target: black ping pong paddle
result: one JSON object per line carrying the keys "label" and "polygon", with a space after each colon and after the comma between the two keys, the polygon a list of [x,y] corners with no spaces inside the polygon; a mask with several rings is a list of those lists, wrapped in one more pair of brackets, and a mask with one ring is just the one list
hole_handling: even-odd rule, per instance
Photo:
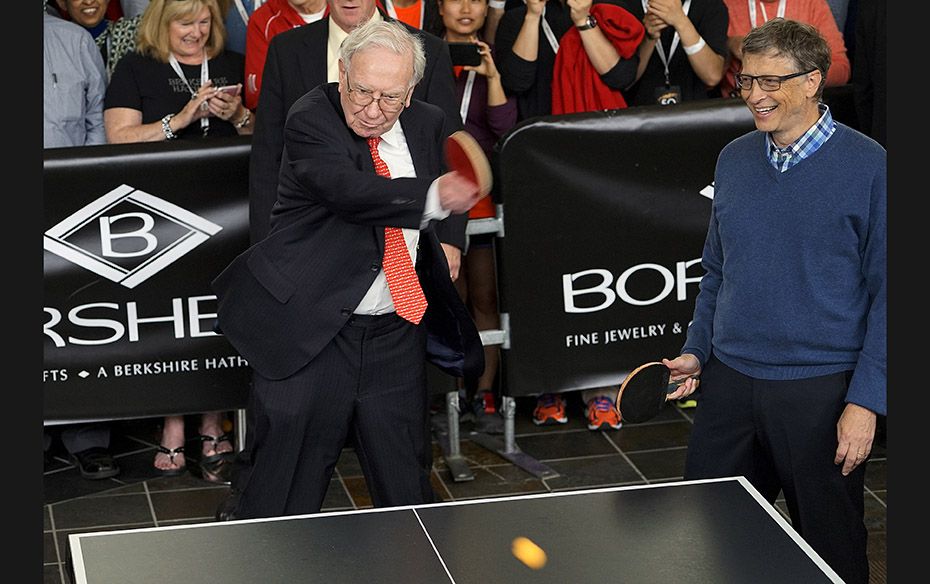
{"label": "black ping pong paddle", "polygon": [[655,417],[662,409],[667,399],[667,395],[675,391],[677,387],[693,376],[670,382],[670,370],[661,362],[650,362],[639,366],[627,375],[620,387],[615,403],[623,421],[635,423],[645,422]]}

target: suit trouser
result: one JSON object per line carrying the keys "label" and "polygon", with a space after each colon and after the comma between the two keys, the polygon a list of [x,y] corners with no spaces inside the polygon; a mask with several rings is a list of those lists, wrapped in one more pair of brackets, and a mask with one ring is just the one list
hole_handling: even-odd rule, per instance
{"label": "suit trouser", "polygon": [[433,492],[430,484],[431,460],[425,363],[425,327],[412,325],[395,314],[375,316],[353,316],[328,345],[310,363],[289,378],[271,381],[255,373],[249,401],[249,469],[239,475],[237,518],[265,517],[319,512],[337,463],[350,431],[373,504],[378,507],[433,502]]}
{"label": "suit trouser", "polygon": [[735,371],[712,356],[701,372],[701,392],[686,455],[685,480],[744,475],[771,504],[783,492],[793,527],[818,554],[849,584],[868,582],[867,531],[864,522],[864,462],[844,478],[841,467],[833,462],[838,443],[836,425],[843,409],[851,371],[805,379],[781,381],[755,379]]}

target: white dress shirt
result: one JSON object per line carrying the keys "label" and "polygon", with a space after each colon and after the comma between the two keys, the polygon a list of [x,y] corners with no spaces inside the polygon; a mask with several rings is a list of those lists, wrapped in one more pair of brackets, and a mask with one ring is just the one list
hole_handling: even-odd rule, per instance
{"label": "white dress shirt", "polygon": [[[401,124],[398,120],[391,129],[381,135],[382,139],[378,147],[379,156],[387,165],[392,179],[406,177],[417,177]],[[395,311],[384,271],[381,269],[368,291],[354,311],[356,314],[379,315]],[[437,179],[430,184],[421,222],[421,228],[426,226],[430,220],[440,220],[446,218],[451,212],[441,207],[439,200]],[[416,229],[403,228],[404,238],[413,263],[416,264],[420,231]]]}

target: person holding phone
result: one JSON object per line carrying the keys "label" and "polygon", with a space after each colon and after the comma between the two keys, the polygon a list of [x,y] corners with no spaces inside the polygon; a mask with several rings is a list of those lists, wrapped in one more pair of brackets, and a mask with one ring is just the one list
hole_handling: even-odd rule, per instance
{"label": "person holding phone", "polygon": [[[104,108],[104,122],[108,143],[145,142],[252,134],[255,116],[243,104],[241,94],[245,56],[225,49],[225,28],[217,0],[152,0],[152,6],[143,15],[138,32],[137,50],[124,56],[116,67],[107,89]],[[216,91],[220,86],[232,86],[223,91]]]}
{"label": "person holding phone", "polygon": [[[464,129],[473,136],[491,160],[495,143],[517,123],[517,100],[506,95],[494,60],[492,47],[480,37],[488,11],[488,0],[438,0],[438,9],[443,25],[442,37],[449,43],[456,83],[456,94]],[[494,234],[480,234],[469,237],[456,286],[472,315],[479,330],[492,330],[500,327],[497,299]],[[481,432],[498,434],[503,432],[503,419],[499,414],[498,401],[494,389],[499,360],[499,346],[485,346],[485,370],[478,380],[478,385],[470,402],[476,418],[475,429]],[[494,217],[496,213],[492,196],[483,198],[469,213],[469,219]],[[439,425],[444,417],[441,411],[435,419]]]}

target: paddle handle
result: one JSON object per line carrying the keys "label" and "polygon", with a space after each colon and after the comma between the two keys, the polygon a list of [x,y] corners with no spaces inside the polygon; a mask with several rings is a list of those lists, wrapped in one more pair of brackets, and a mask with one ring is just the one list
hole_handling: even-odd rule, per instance
{"label": "paddle handle", "polygon": [[667,388],[667,393],[672,393],[677,390],[677,388],[689,379],[699,379],[699,374],[693,374],[695,375],[690,375],[678,380],[672,381],[671,380]]}

